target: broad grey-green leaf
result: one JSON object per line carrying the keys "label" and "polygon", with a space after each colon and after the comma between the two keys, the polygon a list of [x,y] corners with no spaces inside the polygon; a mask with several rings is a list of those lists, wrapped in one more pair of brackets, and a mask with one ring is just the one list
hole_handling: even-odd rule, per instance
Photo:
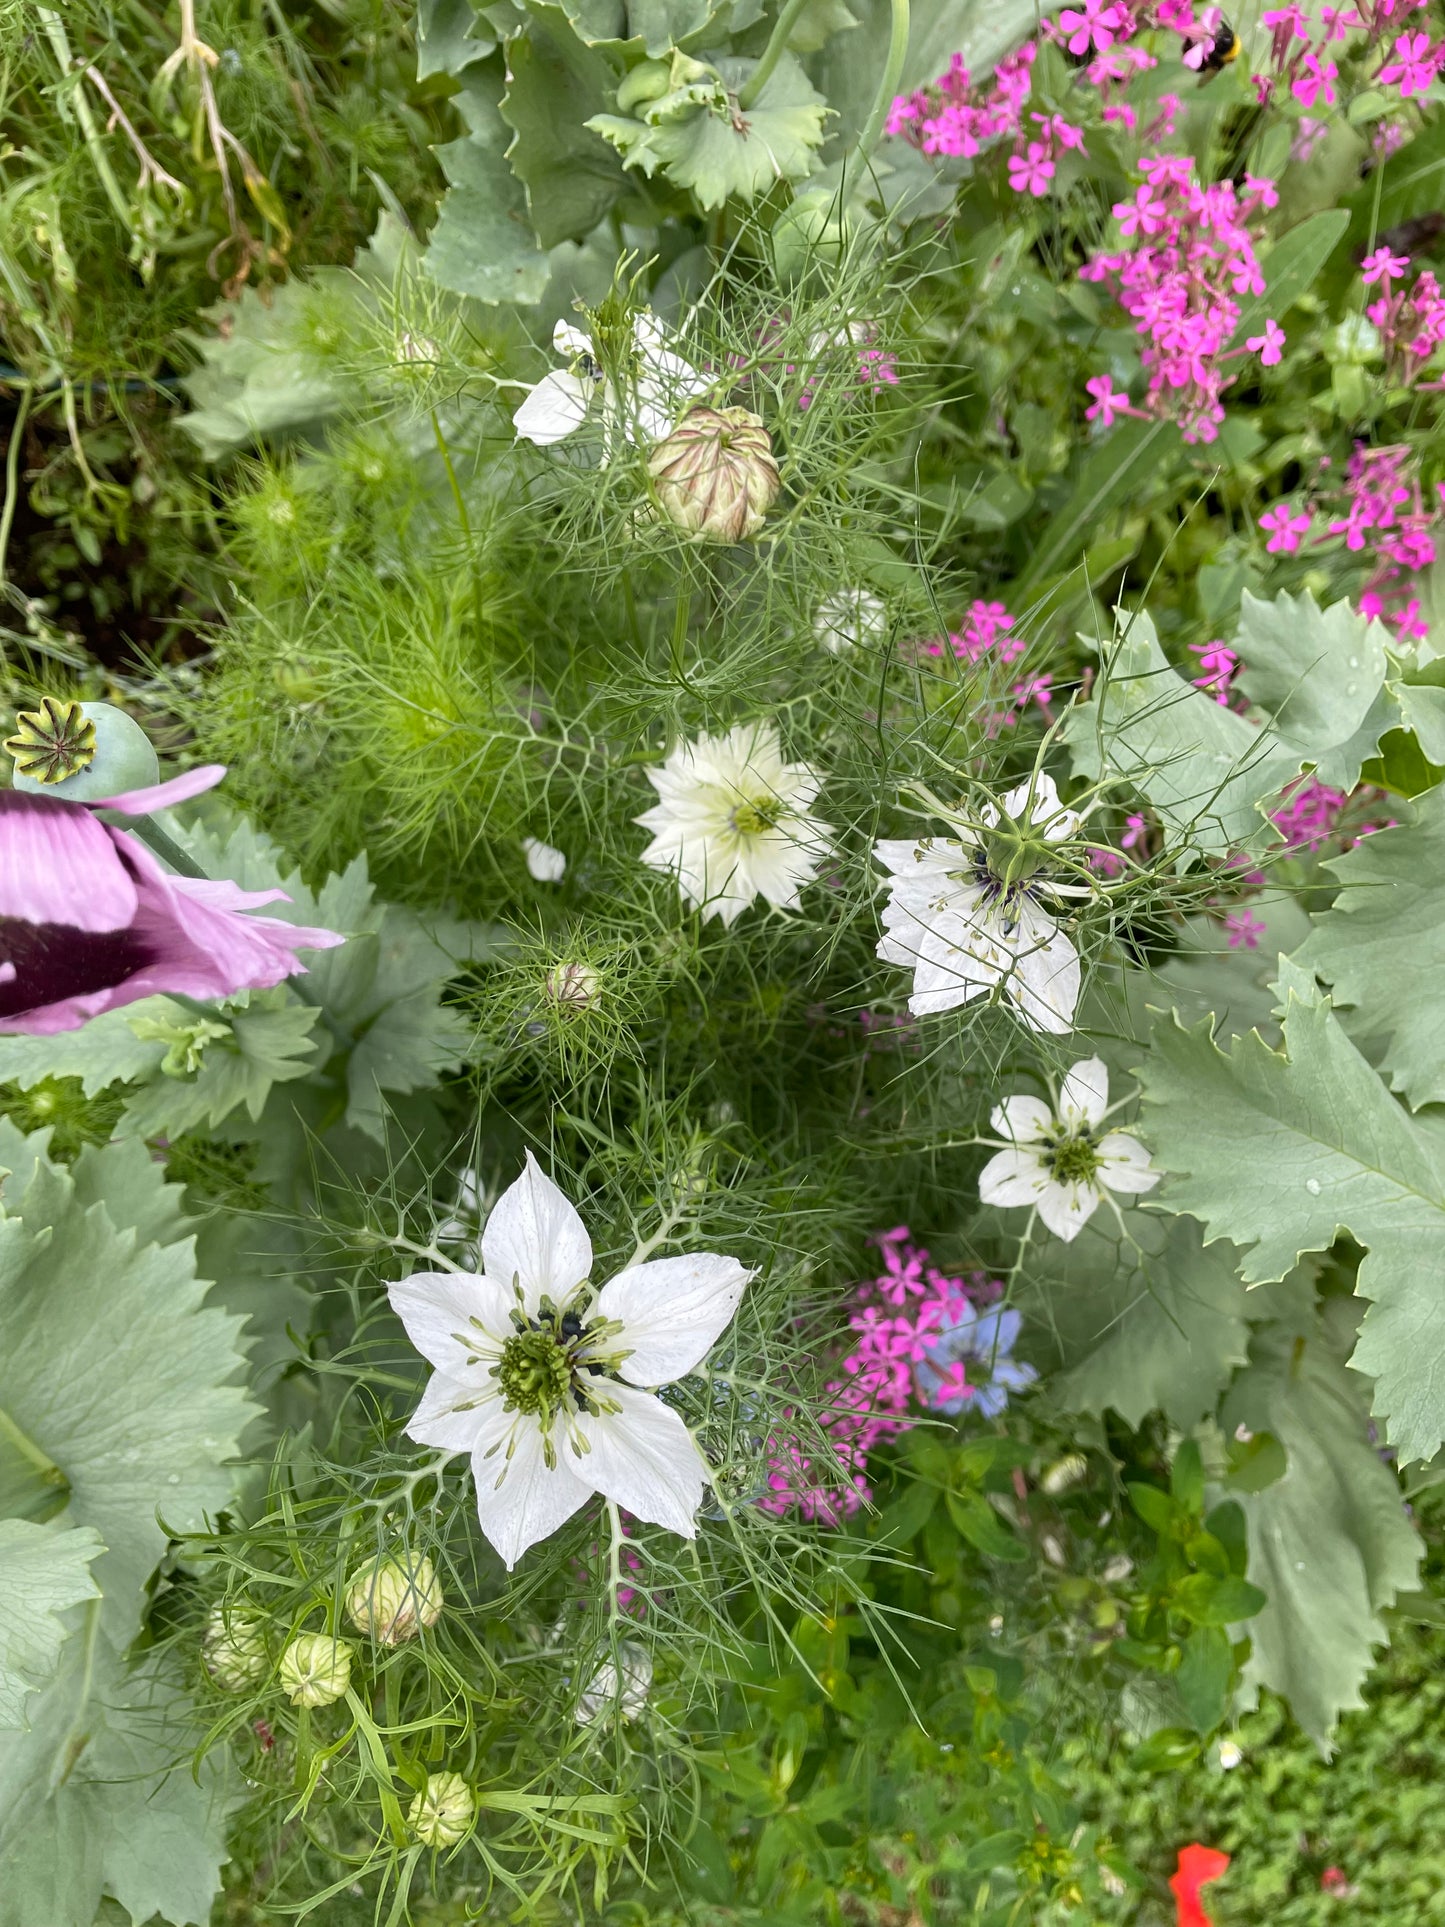
{"label": "broad grey-green leaf", "polygon": [[190,1243],[139,1246],[134,1230],[118,1231],[102,1204],[81,1208],[71,1175],[46,1161],[32,1166],[23,1190],[7,1179],[0,1261],[0,1426],[38,1464],[49,1464],[63,1480],[64,1525],[93,1528],[105,1543],[94,1572],[102,1587],[101,1626],[119,1646],[130,1640],[140,1622],[144,1587],[167,1542],[167,1530],[197,1530],[229,1501],[235,1486],[230,1466],[242,1429],[255,1410],[237,1380],[243,1365],[236,1319],[203,1305],[208,1286],[196,1277]]}
{"label": "broad grey-green leaf", "polygon": [[254,1120],[259,1117],[274,1086],[303,1077],[326,1056],[313,1033],[321,1013],[315,1006],[302,1004],[283,985],[270,992],[253,993],[246,1008],[217,1014],[229,1029],[229,1037],[207,1041],[198,1071],[187,1077],[157,1075],[128,1099],[124,1114],[125,1128],[142,1137],[163,1133],[176,1137],[190,1130],[215,1128],[242,1109]]}
{"label": "broad grey-green leaf", "polygon": [[1266,602],[1245,591],[1242,596],[1240,626],[1236,646],[1243,665],[1236,682],[1250,698],[1272,713],[1274,733],[1297,758],[1299,767],[1312,766],[1320,782],[1349,791],[1358,782],[1361,764],[1375,752],[1381,735],[1400,721],[1397,705],[1380,691],[1387,672],[1387,633],[1379,622],[1361,617],[1347,601],[1338,602],[1322,611],[1310,594],[1281,594]]}
{"label": "broad grey-green leaf", "polygon": [[1388,1634],[1379,1615],[1415,1584],[1423,1547],[1404,1511],[1397,1481],[1369,1439],[1359,1384],[1339,1363],[1322,1331],[1268,1325],[1254,1340],[1252,1363],[1231,1388],[1221,1415],[1227,1434],[1241,1426],[1275,1435],[1287,1453],[1284,1475],[1258,1492],[1233,1491],[1248,1518],[1249,1578],[1266,1593],[1267,1604],[1245,1627],[1253,1644],[1244,1679],[1284,1695],[1299,1723],[1326,1751],[1340,1712],[1364,1704],[1359,1690]]}
{"label": "broad grey-green leaf", "polygon": [[466,71],[457,101],[471,129],[467,137],[441,145],[436,153],[450,184],[439,211],[425,258],[426,271],[444,288],[490,303],[536,303],[544,293],[551,271],[547,254],[539,247],[527,214],[525,190],[507,163],[505,151],[510,132],[499,112],[500,87],[488,71],[475,66]]}
{"label": "broad grey-green leaf", "polygon": [[1293,960],[1328,981],[1339,1004],[1358,1006],[1373,1035],[1386,1037],[1381,1063],[1392,1084],[1413,1107],[1445,1100],[1445,801],[1445,791],[1434,790],[1417,801],[1414,823],[1375,832],[1326,865],[1340,881],[1340,892],[1330,910],[1316,919],[1310,936]]}
{"label": "broad grey-green leaf", "polygon": [[468,0],[418,0],[416,22],[417,78],[421,82],[439,73],[457,76],[492,52],[498,42]]}
{"label": "broad grey-green leaf", "polygon": [[656,59],[702,31],[717,11],[712,0],[561,0],[561,4],[578,38],[587,45],[616,47],[640,41],[647,56]]}
{"label": "broad grey-green leaf", "polygon": [[841,0],[806,0],[789,34],[788,47],[799,55],[816,52],[835,34],[858,30],[860,23],[855,13]]}
{"label": "broad grey-green leaf", "polygon": [[606,60],[582,44],[563,26],[566,41],[536,23],[507,43],[508,86],[499,111],[515,133],[506,154],[513,172],[524,184],[533,230],[544,249],[586,237],[629,186],[619,159],[607,142],[585,125],[589,117],[604,110],[615,77]]}
{"label": "broad grey-green leaf", "polygon": [[49,1036],[0,1035],[0,1082],[12,1082],[27,1090],[47,1077],[80,1077],[86,1096],[92,1097],[113,1083],[143,1079],[156,1072],[166,1051],[166,1043],[137,1037],[131,1021],[134,1017],[185,1023],[189,1017],[182,1007],[163,997],[154,997],[96,1016],[77,1030]]}
{"label": "broad grey-green leaf", "polygon": [[1113,644],[1100,644],[1101,673],[1090,701],[1067,711],[1064,734],[1076,772],[1094,780],[1108,773],[1126,781],[1146,796],[1175,842],[1218,855],[1234,847],[1263,841],[1268,833],[1260,808],[1299,767],[1268,730],[1257,729],[1180,677],[1164,655],[1151,620],[1143,613],[1125,617],[1122,632]]}
{"label": "broad grey-green leaf", "polygon": [[1427,760],[1438,767],[1445,764],[1445,688],[1432,684],[1393,681],[1388,685],[1389,693],[1398,705],[1403,726],[1414,733]]}
{"label": "broad grey-green leaf", "polygon": [[27,1728],[26,1701],[55,1676],[67,1630],[61,1616],[83,1601],[100,1596],[89,1566],[104,1548],[98,1534],[91,1527],[52,1528],[16,1519],[0,1519],[0,1729]]}
{"label": "broad grey-green leaf", "polygon": [[1226,1237],[1242,1248],[1241,1273],[1250,1284],[1283,1279],[1303,1254],[1325,1251],[1344,1229],[1367,1248],[1356,1290],[1371,1301],[1351,1363],[1376,1381],[1373,1408],[1404,1461],[1431,1458],[1445,1438],[1445,1294],[1440,1291],[1440,1252],[1445,1246],[1445,1126],[1427,1114],[1412,1119],[1347,1036],[1315,982],[1294,965],[1281,963],[1284,1050],[1272,1051],[1253,1033],[1220,1051],[1205,1022],[1192,1029],[1161,1019],[1140,1074],[1145,1104],[1145,1135],[1161,1168],[1173,1174],[1159,1201],[1201,1219],[1210,1238]]}
{"label": "broad grey-green leaf", "polygon": [[1187,1218],[1165,1218],[1135,1211],[1128,1222],[1136,1250],[1096,1219],[1071,1246],[1050,1242],[1030,1262],[1034,1274],[1049,1284],[1049,1317],[1062,1338],[1064,1368],[1049,1381],[1065,1408],[1101,1414],[1111,1408],[1134,1427],[1151,1411],[1160,1410],[1177,1428],[1186,1429],[1213,1411],[1235,1368],[1246,1360],[1248,1346],[1247,1293],[1227,1244],[1203,1245],[1201,1229]]}

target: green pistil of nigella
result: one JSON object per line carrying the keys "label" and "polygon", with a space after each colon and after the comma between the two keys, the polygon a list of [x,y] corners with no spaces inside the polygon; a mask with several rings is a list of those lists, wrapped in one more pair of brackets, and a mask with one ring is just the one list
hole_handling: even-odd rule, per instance
{"label": "green pistil of nigella", "polygon": [[1005,891],[1028,882],[1046,866],[1050,851],[1049,842],[1031,822],[1012,819],[1002,814],[999,823],[984,839],[985,863],[991,878]]}
{"label": "green pistil of nigella", "polygon": [[4,742],[4,748],[11,754],[18,774],[45,784],[58,783],[87,769],[95,758],[97,738],[95,724],[86,717],[80,704],[44,697],[39,710],[17,714],[15,733]]}
{"label": "green pistil of nigella", "polygon": [[1047,1159],[1054,1180],[1063,1184],[1086,1185],[1093,1183],[1098,1173],[1099,1163],[1097,1148],[1092,1138],[1086,1134],[1056,1140],[1049,1149]]}
{"label": "green pistil of nigella", "polygon": [[729,821],[732,828],[741,836],[759,836],[776,827],[785,813],[786,807],[781,800],[769,797],[741,801],[730,813]]}
{"label": "green pistil of nigella", "polygon": [[555,1420],[565,1421],[580,1410],[596,1415],[610,1408],[604,1389],[606,1376],[615,1371],[629,1354],[628,1348],[607,1349],[623,1330],[617,1321],[590,1319],[572,1303],[561,1309],[545,1296],[535,1318],[518,1309],[512,1312],[513,1333],[503,1342],[500,1359],[491,1369],[507,1411],[536,1418],[544,1436],[544,1453],[549,1467],[556,1463],[552,1433]]}
{"label": "green pistil of nigella", "polygon": [[537,1417],[547,1426],[554,1415],[570,1402],[573,1372],[572,1361],[554,1329],[544,1324],[514,1334],[505,1342],[496,1372],[506,1408]]}

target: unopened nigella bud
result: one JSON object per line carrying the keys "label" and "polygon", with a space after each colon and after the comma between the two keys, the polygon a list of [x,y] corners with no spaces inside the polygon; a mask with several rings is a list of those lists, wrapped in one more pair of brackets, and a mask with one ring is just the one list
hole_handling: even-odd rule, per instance
{"label": "unopened nigella bud", "polygon": [[16,790],[54,795],[73,801],[91,802],[156,785],[161,778],[157,753],[142,729],[127,713],[107,703],[66,701],[45,697],[38,710],[17,714],[15,731],[3,744],[16,763],[13,781]]}
{"label": "unopened nigella bud", "polygon": [[282,1656],[279,1672],[282,1686],[293,1704],[309,1708],[331,1704],[345,1695],[350,1684],[351,1664],[354,1649],[350,1643],[327,1634],[300,1635],[291,1641]]}
{"label": "unopened nigella bud", "polygon": [[364,1566],[350,1577],[345,1600],[346,1617],[355,1628],[385,1645],[399,1645],[435,1624],[443,1609],[443,1592],[430,1558],[405,1555]]}
{"label": "unopened nigella bud", "polygon": [[227,1691],[239,1692],[259,1679],[269,1667],[262,1621],[259,1616],[246,1610],[216,1607],[208,1617],[202,1640],[201,1657],[206,1671],[216,1685]]}
{"label": "unopened nigella bud", "polygon": [[546,972],[545,987],[547,999],[560,1015],[570,1017],[579,1015],[595,1003],[601,988],[601,978],[594,968],[582,962],[572,962],[555,966]]}
{"label": "unopened nigella bud", "polygon": [[407,1815],[407,1824],[417,1839],[426,1846],[443,1849],[458,1844],[470,1829],[475,1813],[475,1800],[472,1790],[460,1774],[451,1772],[429,1774],[424,1789],[412,1802]]}
{"label": "unopened nigella bud", "polygon": [[677,526],[700,539],[736,543],[756,534],[780,491],[781,481],[768,432],[759,416],[743,408],[700,406],[690,408],[673,430],[653,451],[648,464],[664,514]]}
{"label": "unopened nigella bud", "polygon": [[609,1659],[599,1667],[580,1697],[575,1717],[579,1724],[588,1724],[615,1710],[625,1722],[630,1722],[644,1708],[652,1686],[654,1669],[651,1653],[638,1642],[623,1640],[617,1649],[620,1666]]}

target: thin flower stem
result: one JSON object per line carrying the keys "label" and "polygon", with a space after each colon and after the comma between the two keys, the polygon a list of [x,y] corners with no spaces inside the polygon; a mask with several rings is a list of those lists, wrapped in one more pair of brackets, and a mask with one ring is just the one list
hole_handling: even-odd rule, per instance
{"label": "thin flower stem", "polygon": [[786,0],[767,44],[755,70],[737,96],[739,110],[745,113],[753,106],[775,70],[784,52],[798,19],[811,0]]}
{"label": "thin flower stem", "polygon": [[421,1245],[398,1233],[388,1237],[383,1237],[382,1242],[394,1248],[405,1251],[412,1255],[427,1259],[453,1273],[472,1276],[466,1269],[449,1258],[434,1244]]}
{"label": "thin flower stem", "polygon": [[899,86],[907,53],[910,28],[909,0],[892,0],[891,32],[884,69],[873,105],[853,156],[860,172],[865,170],[882,136],[890,108]]}
{"label": "thin flower stem", "polygon": [[[69,98],[89,157],[113,210],[128,234],[134,231],[135,219],[133,210],[123,191],[106,155],[102,138],[83,87],[77,84]],[[68,78],[75,72],[75,60],[60,14],[51,8],[43,6],[39,11],[52,51],[64,77]]]}
{"label": "thin flower stem", "polygon": [[19,457],[34,391],[33,383],[27,381],[22,383],[6,455],[4,500],[0,510],[0,592],[4,589],[6,581],[6,561],[10,536],[18,497]]}

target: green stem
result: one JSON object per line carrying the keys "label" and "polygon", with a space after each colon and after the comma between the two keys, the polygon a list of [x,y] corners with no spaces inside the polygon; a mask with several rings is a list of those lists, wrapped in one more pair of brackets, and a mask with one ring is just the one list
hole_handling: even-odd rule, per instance
{"label": "green stem", "polygon": [[0,590],[4,587],[6,579],[6,560],[18,493],[18,470],[20,450],[33,394],[33,384],[27,381],[22,384],[6,456],[4,501],[0,509]]}
{"label": "green stem", "polygon": [[891,32],[884,72],[869,116],[854,152],[860,171],[866,167],[883,133],[889,110],[899,88],[907,53],[910,29],[909,0],[892,0]]}
{"label": "green stem", "polygon": [[199,880],[207,880],[207,873],[163,830],[150,817],[124,818],[124,827],[135,835],[179,874]]}
{"label": "green stem", "polygon": [[762,56],[754,72],[738,93],[738,106],[744,113],[752,107],[778,65],[800,15],[809,4],[809,0],[786,0]]}
{"label": "green stem", "polygon": [[[72,103],[85,146],[108,199],[127,234],[133,232],[134,214],[106,155],[102,138],[84,90],[83,79],[77,78]],[[74,72],[74,58],[60,15],[51,8],[41,7],[39,13],[53,52],[64,78],[70,78]]]}

